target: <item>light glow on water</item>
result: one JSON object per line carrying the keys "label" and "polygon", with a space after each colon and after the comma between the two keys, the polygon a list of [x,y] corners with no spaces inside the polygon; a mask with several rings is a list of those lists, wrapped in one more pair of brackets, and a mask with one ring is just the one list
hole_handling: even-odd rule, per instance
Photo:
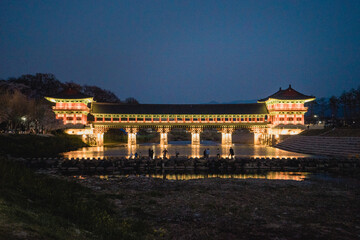
{"label": "light glow on water", "polygon": [[234,174],[168,174],[164,175],[160,174],[149,174],[145,176],[156,178],[160,178],[170,180],[188,180],[199,179],[212,178],[235,179],[257,179],[280,180],[287,180],[302,181],[306,178],[309,173],[303,172],[267,172],[263,174],[254,173]]}
{"label": "light glow on water", "polygon": [[[210,178],[233,179],[256,179],[279,180],[284,180],[303,181],[311,175],[307,172],[274,172],[268,171],[270,172],[258,173],[252,173],[230,174],[225,174],[221,173],[217,174],[211,174],[203,173],[205,174],[185,173],[169,173],[159,174],[161,173],[139,175],[137,174],[132,175],[128,174],[120,175],[115,175],[115,177],[144,176],[154,178],[164,179],[171,180],[182,180],[180,181],[186,180],[205,179]],[[109,175],[101,175],[97,176],[102,180],[109,180]],[[81,179],[86,179],[86,176],[79,175],[81,176],[74,176],[74,178]],[[114,176],[110,177],[113,178]]]}
{"label": "light glow on water", "polygon": [[191,145],[190,142],[169,142],[169,145],[151,144],[143,144],[133,145],[129,147],[125,144],[116,146],[103,146],[82,148],[78,150],[64,153],[64,158],[99,158],[101,159],[105,157],[134,157],[135,153],[136,153],[142,157],[148,157],[148,152],[149,148],[153,150],[157,158],[162,158],[165,148],[168,152],[168,157],[174,157],[176,152],[180,153],[179,157],[186,157],[199,158],[203,156],[203,151],[209,147],[210,153],[210,157],[216,157],[218,153],[223,158],[229,158],[229,150],[231,146],[235,152],[235,157],[276,158],[292,158],[307,157],[311,155],[292,152],[287,151],[263,145],[249,145],[241,144],[223,145],[212,142],[203,142],[199,145]]}

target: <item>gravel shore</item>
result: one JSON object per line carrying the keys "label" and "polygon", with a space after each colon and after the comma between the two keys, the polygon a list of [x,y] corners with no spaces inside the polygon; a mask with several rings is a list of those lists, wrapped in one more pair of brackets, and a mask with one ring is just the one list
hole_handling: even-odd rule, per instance
{"label": "gravel shore", "polygon": [[226,179],[214,178],[182,181],[166,180],[141,176],[136,176],[101,178],[97,176],[88,176],[84,178],[75,178],[78,182],[109,198],[116,207],[117,214],[124,219],[140,220],[153,228],[159,237],[163,239],[360,239],[360,184],[359,180],[343,181],[325,181],[317,180],[295,181],[252,179]]}

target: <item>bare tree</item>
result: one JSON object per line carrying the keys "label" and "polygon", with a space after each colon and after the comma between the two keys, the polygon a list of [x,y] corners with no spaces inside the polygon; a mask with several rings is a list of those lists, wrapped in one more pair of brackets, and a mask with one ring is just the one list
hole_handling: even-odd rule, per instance
{"label": "bare tree", "polygon": [[356,116],[359,120],[360,116],[360,85],[355,91],[356,107],[355,105],[356,112]]}
{"label": "bare tree", "polygon": [[19,91],[15,91],[11,96],[9,100],[9,106],[8,113],[9,117],[8,119],[10,124],[10,128],[16,130],[29,116],[30,115],[31,103],[32,100],[27,98],[27,97],[20,92]]}
{"label": "bare tree", "polygon": [[130,104],[139,104],[139,102],[134,98],[130,97],[125,99],[125,103]]}
{"label": "bare tree", "polygon": [[321,98],[317,100],[317,103],[320,109],[319,108],[320,112],[319,110],[320,119],[324,120],[325,116],[325,112],[327,107],[327,100],[325,98]]}
{"label": "bare tree", "polygon": [[329,106],[331,110],[333,120],[334,119],[338,118],[337,117],[337,113],[338,109],[339,100],[336,96],[332,96],[329,100]]}
{"label": "bare tree", "polygon": [[96,86],[89,86],[85,85],[83,88],[83,90],[84,94],[88,95],[93,96],[95,101],[106,102],[116,103],[120,103],[121,102],[119,98],[113,93],[110,91],[102,89]]}
{"label": "bare tree", "polygon": [[37,131],[43,132],[52,131],[50,130],[60,129],[64,127],[61,120],[56,119],[55,114],[52,110],[50,104],[41,100],[39,100],[37,105],[36,112],[36,118],[34,119],[36,123],[37,129]]}
{"label": "bare tree", "polygon": [[348,96],[346,92],[343,92],[339,99],[340,99],[340,104],[341,102],[343,108],[343,112],[345,123],[348,117]]}
{"label": "bare tree", "polygon": [[0,94],[0,124],[8,121],[9,120],[10,104],[11,95],[7,92],[3,92],[5,93]]}

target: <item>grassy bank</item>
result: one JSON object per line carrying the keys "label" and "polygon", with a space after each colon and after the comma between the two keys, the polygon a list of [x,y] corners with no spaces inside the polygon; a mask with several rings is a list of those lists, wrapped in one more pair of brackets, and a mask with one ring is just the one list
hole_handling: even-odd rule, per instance
{"label": "grassy bank", "polygon": [[150,229],[140,221],[130,221],[122,218],[116,214],[114,206],[106,199],[106,195],[102,194],[95,194],[93,191],[74,182],[52,177],[40,175],[36,174],[22,165],[12,162],[0,156],[0,239],[143,239]]}
{"label": "grassy bank", "polygon": [[0,153],[5,154],[9,154],[13,156],[24,157],[48,157],[55,156],[63,152],[71,151],[83,147],[88,146],[80,140],[82,139],[78,136],[69,135],[62,133],[57,133],[51,136],[31,135],[20,135],[16,134],[0,135]]}

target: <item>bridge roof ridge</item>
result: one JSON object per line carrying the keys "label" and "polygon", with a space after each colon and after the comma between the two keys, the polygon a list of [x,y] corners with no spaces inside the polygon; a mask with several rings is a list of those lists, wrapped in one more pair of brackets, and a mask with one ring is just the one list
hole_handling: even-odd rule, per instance
{"label": "bridge roof ridge", "polygon": [[265,98],[258,100],[258,102],[264,102],[271,98],[273,99],[286,100],[308,100],[315,99],[315,97],[313,96],[306,95],[299,92],[292,88],[290,84],[289,87],[287,89],[283,90],[281,88],[275,93]]}
{"label": "bridge roof ridge", "polygon": [[234,104],[139,104],[105,103],[101,103],[95,102],[92,106],[92,113],[105,114],[268,114],[268,113],[265,103],[256,103]]}

